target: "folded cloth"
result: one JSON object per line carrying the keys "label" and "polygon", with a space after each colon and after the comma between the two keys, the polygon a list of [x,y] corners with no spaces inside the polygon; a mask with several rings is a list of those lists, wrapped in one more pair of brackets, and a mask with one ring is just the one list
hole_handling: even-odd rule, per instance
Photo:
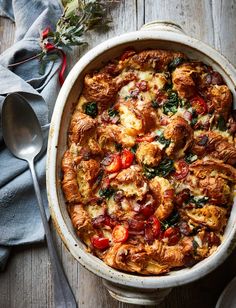
{"label": "folded cloth", "polygon": [[[55,101],[59,90],[58,73],[61,63],[60,58],[53,62],[48,62],[46,68],[44,75],[39,75],[39,63],[38,59],[31,60],[20,65],[8,68],[9,64],[15,63],[31,57],[38,54],[41,51],[39,43],[40,32],[49,25],[54,30],[57,21],[62,13],[62,7],[59,0],[0,0],[0,15],[7,17],[15,22],[16,30],[15,42],[13,46],[0,55],[0,119],[3,100],[8,93],[17,92],[24,96],[27,100],[27,96],[33,97],[30,103],[37,115],[42,127],[47,128],[52,112]],[[0,181],[0,269],[4,268],[12,246],[42,241],[44,238],[44,232],[39,210],[37,205],[31,178],[27,163],[12,156],[6,147],[2,137],[2,128],[0,125],[0,168],[1,172]],[[47,214],[49,218],[47,204],[45,186],[45,152],[36,163],[36,169]],[[45,129],[44,137],[46,144],[47,134]]]}

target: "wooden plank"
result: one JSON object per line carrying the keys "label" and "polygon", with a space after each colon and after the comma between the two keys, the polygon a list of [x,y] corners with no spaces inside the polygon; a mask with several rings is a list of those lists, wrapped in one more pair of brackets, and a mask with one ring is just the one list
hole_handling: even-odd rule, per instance
{"label": "wooden plank", "polygon": [[236,57],[235,40],[234,36],[236,32],[236,20],[235,16],[236,10],[236,0],[212,0],[212,12],[213,26],[215,35],[214,39],[215,47],[232,62],[232,64],[236,65]]}
{"label": "wooden plank", "polygon": [[211,8],[210,1],[200,0],[196,1],[190,0],[155,0],[157,1],[149,0],[145,0],[145,22],[149,22],[155,20],[165,20],[172,21],[180,25],[184,30],[187,34],[210,44],[213,45],[213,31],[211,19]]}

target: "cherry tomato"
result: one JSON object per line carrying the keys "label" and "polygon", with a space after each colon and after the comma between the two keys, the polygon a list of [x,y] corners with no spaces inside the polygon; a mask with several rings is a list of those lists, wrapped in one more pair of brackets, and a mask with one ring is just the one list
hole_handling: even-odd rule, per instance
{"label": "cherry tomato", "polygon": [[189,171],[189,165],[182,159],[180,160],[176,163],[176,173],[175,171],[174,175],[177,180],[180,180],[186,177]]}
{"label": "cherry tomato", "polygon": [[121,225],[117,225],[113,230],[112,235],[113,241],[116,243],[122,243],[126,242],[126,241],[128,238],[129,234],[128,229]]}
{"label": "cherry tomato", "polygon": [[169,245],[173,245],[177,244],[178,240],[179,242],[180,237],[180,233],[178,229],[179,228],[174,227],[170,227],[166,229],[164,233],[164,238],[168,238],[168,243]]}
{"label": "cherry tomato", "polygon": [[126,149],[125,148],[122,152],[121,156],[122,168],[124,169],[130,167],[132,165],[134,157],[134,154],[130,151]]}
{"label": "cherry tomato", "polygon": [[94,247],[95,248],[99,250],[103,250],[109,247],[109,239],[104,237],[100,237],[96,235],[91,238],[91,242]]}
{"label": "cherry tomato", "polygon": [[139,142],[146,142],[144,141],[149,142],[155,141],[154,140],[155,138],[153,136],[149,135],[144,135],[146,136],[141,136],[136,138],[136,141]]}
{"label": "cherry tomato", "polygon": [[110,164],[106,166],[106,171],[110,173],[118,172],[121,169],[122,165],[121,157],[117,154],[112,154],[111,156],[112,160]]}
{"label": "cherry tomato", "polygon": [[202,115],[206,113],[207,113],[208,110],[207,105],[203,98],[199,97],[201,96],[198,96],[194,97],[194,98],[190,100],[190,102],[192,106],[196,111],[197,113]]}
{"label": "cherry tomato", "polygon": [[145,204],[141,206],[140,213],[142,214],[147,218],[154,214],[155,209],[154,209],[153,205],[149,204]]}

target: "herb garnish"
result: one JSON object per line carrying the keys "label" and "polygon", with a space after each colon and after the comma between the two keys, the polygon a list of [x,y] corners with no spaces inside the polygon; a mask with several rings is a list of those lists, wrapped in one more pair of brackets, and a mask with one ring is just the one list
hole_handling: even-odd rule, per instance
{"label": "herb garnish", "polygon": [[97,104],[96,102],[87,102],[89,103],[85,103],[83,106],[84,111],[85,113],[93,118],[95,118],[96,117],[98,113],[98,109]]}
{"label": "herb garnish", "polygon": [[115,190],[111,187],[110,186],[106,188],[104,188],[99,190],[99,193],[100,197],[108,199],[114,194]]}
{"label": "herb garnish", "polygon": [[154,178],[156,176],[166,177],[167,176],[173,171],[175,171],[174,164],[173,160],[172,160],[168,158],[164,158],[166,159],[162,160],[160,164],[156,167],[152,167],[144,166],[143,170],[145,175],[148,179]]}

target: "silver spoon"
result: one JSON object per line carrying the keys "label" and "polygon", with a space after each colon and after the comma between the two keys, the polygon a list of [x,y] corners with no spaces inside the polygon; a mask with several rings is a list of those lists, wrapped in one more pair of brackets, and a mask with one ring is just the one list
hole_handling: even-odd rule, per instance
{"label": "silver spoon", "polygon": [[15,94],[10,94],[5,98],[2,109],[2,128],[4,141],[10,151],[18,158],[28,162],[32,177],[35,191],[47,240],[48,249],[52,267],[52,273],[54,280],[55,307],[59,308],[73,308],[77,307],[75,299],[64,272],[55,249],[45,211],[43,204],[39,186],[34,166],[34,159],[41,151],[43,144],[43,139],[40,125],[36,116],[33,110],[26,100],[22,96]]}

